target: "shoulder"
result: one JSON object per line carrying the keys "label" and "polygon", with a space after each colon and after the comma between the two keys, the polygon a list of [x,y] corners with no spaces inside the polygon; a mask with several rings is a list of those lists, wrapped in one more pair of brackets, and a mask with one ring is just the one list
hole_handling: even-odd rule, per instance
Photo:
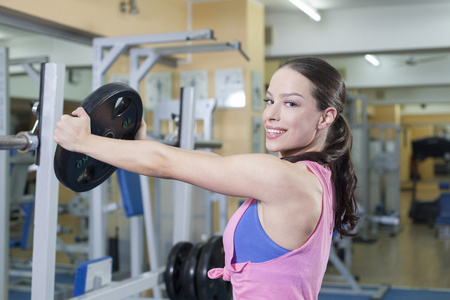
{"label": "shoulder", "polygon": [[267,192],[267,198],[258,199],[264,202],[270,202],[274,201],[281,204],[291,200],[292,201],[310,202],[313,198],[315,200],[321,199],[322,191],[322,185],[313,167],[312,169],[310,163],[303,161],[293,163],[283,160],[278,159],[277,166],[278,167],[269,169],[266,175],[271,177],[271,186],[277,188],[272,192]]}
{"label": "shoulder", "polygon": [[297,199],[316,198],[322,191],[320,182],[317,177],[312,171],[308,163],[301,161],[294,163],[284,160],[272,155],[266,154],[250,154],[234,157],[239,160],[234,165],[243,172],[250,172],[246,178],[245,183],[252,186],[257,194],[253,198],[266,202],[275,202],[282,203],[290,199]]}
{"label": "shoulder", "polygon": [[316,194],[317,192],[322,193],[322,186],[319,178],[320,178],[319,174],[321,174],[324,170],[326,173],[326,169],[319,164],[311,161],[299,161],[301,162],[294,163],[299,173],[301,185],[306,189],[305,192],[309,194],[309,192]]}
{"label": "shoulder", "polygon": [[308,168],[313,173],[318,177],[324,178],[325,179],[329,179],[331,176],[331,172],[329,168],[322,165],[316,162],[312,161],[303,161],[303,162]]}

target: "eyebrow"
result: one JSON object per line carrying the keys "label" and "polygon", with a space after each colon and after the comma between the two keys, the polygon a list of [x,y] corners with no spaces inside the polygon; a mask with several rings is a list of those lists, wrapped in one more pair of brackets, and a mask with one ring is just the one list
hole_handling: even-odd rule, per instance
{"label": "eyebrow", "polygon": [[[301,94],[294,92],[292,93],[284,93],[280,94],[281,98],[287,97],[290,96],[297,96],[303,98],[305,97]],[[269,91],[267,89],[266,94],[267,94],[271,96],[273,96],[273,94]]]}

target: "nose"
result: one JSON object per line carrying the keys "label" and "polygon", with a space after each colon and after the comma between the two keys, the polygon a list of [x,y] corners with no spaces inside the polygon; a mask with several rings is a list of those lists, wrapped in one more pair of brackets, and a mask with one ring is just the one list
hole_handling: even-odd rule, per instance
{"label": "nose", "polygon": [[271,105],[266,105],[266,106],[263,112],[263,121],[278,121],[279,119],[279,110],[276,105],[277,104],[269,104]]}

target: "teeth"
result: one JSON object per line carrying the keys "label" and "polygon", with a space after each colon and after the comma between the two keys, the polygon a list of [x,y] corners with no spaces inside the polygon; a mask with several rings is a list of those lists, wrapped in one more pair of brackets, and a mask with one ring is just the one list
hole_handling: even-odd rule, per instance
{"label": "teeth", "polygon": [[286,131],[282,130],[268,129],[267,128],[268,133],[273,134],[278,134],[283,133]]}

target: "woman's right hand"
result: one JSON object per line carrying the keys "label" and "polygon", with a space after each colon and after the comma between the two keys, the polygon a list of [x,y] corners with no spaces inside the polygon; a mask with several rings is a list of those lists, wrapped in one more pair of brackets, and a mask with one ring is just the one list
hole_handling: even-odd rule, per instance
{"label": "woman's right hand", "polygon": [[59,145],[67,150],[75,152],[83,152],[84,147],[87,143],[88,138],[91,134],[90,117],[82,107],[78,107],[75,111],[72,112],[72,116],[66,115],[61,116],[61,120],[57,122],[55,131],[54,135],[54,139]]}

